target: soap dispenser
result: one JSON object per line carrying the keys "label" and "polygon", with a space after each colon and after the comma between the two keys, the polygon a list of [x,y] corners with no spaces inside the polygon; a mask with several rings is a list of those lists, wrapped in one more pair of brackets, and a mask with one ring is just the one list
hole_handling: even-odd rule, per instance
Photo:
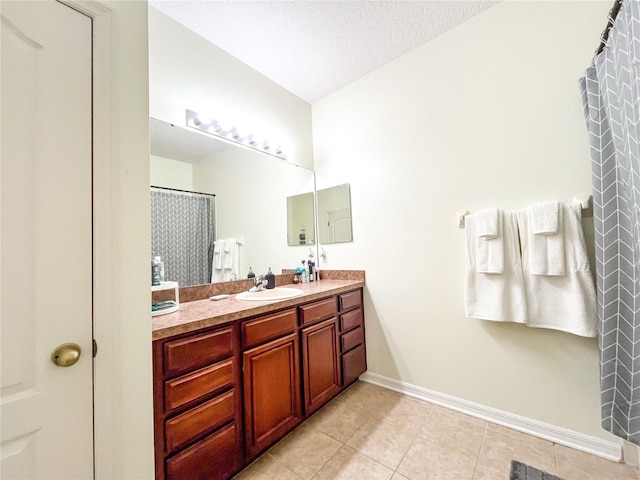
{"label": "soap dispenser", "polygon": [[265,276],[265,278],[267,281],[266,289],[274,289],[276,285],[275,276],[271,271],[271,270],[270,266],[268,272]]}
{"label": "soap dispenser", "polygon": [[249,267],[249,271],[247,277],[249,279],[253,279],[255,278],[255,274],[252,270],[252,267]]}

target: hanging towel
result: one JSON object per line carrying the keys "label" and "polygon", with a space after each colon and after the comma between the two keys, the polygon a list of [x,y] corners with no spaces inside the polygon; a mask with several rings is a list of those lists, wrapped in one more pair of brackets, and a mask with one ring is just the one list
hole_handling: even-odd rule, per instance
{"label": "hanging towel", "polygon": [[524,288],[516,219],[515,213],[511,211],[502,211],[500,216],[501,220],[501,237],[503,242],[504,260],[503,273],[497,274],[477,273],[477,241],[476,214],[465,216],[466,236],[465,301],[465,316],[480,319],[507,322],[526,323],[527,319],[526,302]]}
{"label": "hanging towel", "polygon": [[559,233],[561,222],[561,212],[559,202],[551,201],[553,202],[547,202],[535,204],[528,208],[529,221],[531,226],[531,233],[538,235],[555,235]]}
{"label": "hanging towel", "polygon": [[476,273],[483,273],[500,274],[504,272],[504,242],[501,232],[502,212],[495,208],[491,209],[481,210],[474,215],[475,219],[476,236]]}
{"label": "hanging towel", "polygon": [[[527,234],[529,273],[535,275],[546,275],[563,276],[565,272],[564,233],[562,228],[563,214],[558,202],[546,202],[548,203],[534,205],[526,209],[526,214],[528,225]],[[554,204],[559,207],[554,210]]]}
{"label": "hanging towel", "polygon": [[213,267],[213,270],[222,269],[222,256],[223,248],[226,240],[216,240],[214,243]]}
{"label": "hanging towel", "polygon": [[521,236],[523,259],[522,263],[527,301],[527,325],[531,327],[555,329],[586,337],[595,337],[597,333],[596,296],[593,277],[589,265],[581,219],[581,206],[577,204],[560,204],[561,221],[560,226],[564,240],[564,276],[539,275],[531,272],[530,239],[539,235],[531,235],[528,210],[519,210],[517,217]]}
{"label": "hanging towel", "polygon": [[495,239],[499,234],[499,210],[495,208],[479,210],[475,215],[476,215],[475,219],[477,231],[477,236],[486,239]]}
{"label": "hanging towel", "polygon": [[224,251],[222,256],[223,260],[223,269],[232,269],[234,261],[234,257],[236,256],[237,250],[237,244],[235,239],[227,239],[224,243]]}

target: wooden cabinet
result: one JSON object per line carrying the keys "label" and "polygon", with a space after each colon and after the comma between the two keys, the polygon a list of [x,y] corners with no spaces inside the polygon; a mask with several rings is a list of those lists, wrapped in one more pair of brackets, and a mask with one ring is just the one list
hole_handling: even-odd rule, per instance
{"label": "wooden cabinet", "polygon": [[300,369],[299,342],[297,333],[293,333],[260,346],[248,350],[243,353],[245,443],[248,455],[252,457],[275,442],[299,423],[302,417],[300,387]]}
{"label": "wooden cabinet", "polygon": [[238,347],[238,336],[234,325],[212,331],[155,341],[153,345],[154,385],[154,424],[156,479],[200,480],[225,479],[240,469],[244,460],[241,437],[242,427]]}
{"label": "wooden cabinet", "polygon": [[341,387],[340,360],[340,349],[338,343],[338,318],[335,316],[316,325],[303,329],[301,333],[305,414],[308,415],[322,406],[340,391]]}
{"label": "wooden cabinet", "polygon": [[338,295],[340,339],[340,363],[342,374],[342,387],[346,387],[355,381],[367,369],[366,360],[364,322],[362,295],[362,290],[359,289],[345,294]]}
{"label": "wooden cabinet", "polygon": [[239,471],[359,377],[366,369],[366,360],[362,288],[251,318],[232,321],[224,326],[153,341],[156,480],[226,480]]}

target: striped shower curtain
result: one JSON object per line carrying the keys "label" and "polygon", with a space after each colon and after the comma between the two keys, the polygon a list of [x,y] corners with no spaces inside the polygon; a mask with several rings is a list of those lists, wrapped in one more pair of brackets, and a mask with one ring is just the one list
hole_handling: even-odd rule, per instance
{"label": "striped shower curtain", "polygon": [[580,82],[587,125],[591,147],[597,270],[597,283],[601,386],[601,415],[603,427],[618,436],[640,445],[640,142],[640,3],[636,0],[625,0],[610,31],[606,48],[596,56]]}
{"label": "striped shower curtain", "polygon": [[160,256],[165,265],[165,280],[170,281],[177,281],[181,287],[210,283],[213,253],[214,231],[213,217],[215,196],[151,189],[152,252],[152,256]]}

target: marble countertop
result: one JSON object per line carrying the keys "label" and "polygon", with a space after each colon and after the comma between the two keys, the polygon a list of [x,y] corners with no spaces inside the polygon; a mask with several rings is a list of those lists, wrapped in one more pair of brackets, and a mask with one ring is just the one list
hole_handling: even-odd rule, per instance
{"label": "marble countertop", "polygon": [[315,282],[286,285],[304,290],[303,296],[284,300],[272,301],[249,301],[237,300],[234,294],[223,300],[213,301],[208,299],[198,300],[180,304],[180,308],[177,312],[160,316],[152,317],[152,337],[154,341],[179,334],[191,332],[208,327],[222,325],[238,320],[306,303],[317,299],[355,289],[364,286],[364,281],[358,280],[350,280],[324,279]]}

